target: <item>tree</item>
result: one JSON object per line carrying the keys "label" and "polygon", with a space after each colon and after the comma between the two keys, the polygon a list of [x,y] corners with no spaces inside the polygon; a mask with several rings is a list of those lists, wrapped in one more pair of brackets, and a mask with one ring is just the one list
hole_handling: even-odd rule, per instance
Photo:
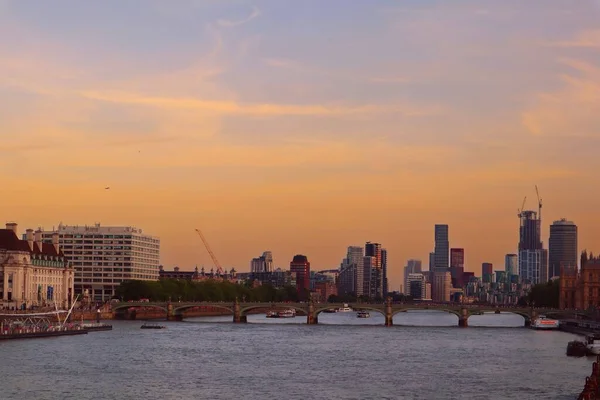
{"label": "tree", "polygon": [[533,286],[530,292],[527,297],[527,300],[531,306],[532,305],[536,307],[549,308],[559,308],[559,295],[560,291],[559,286],[559,279],[545,283],[541,283]]}

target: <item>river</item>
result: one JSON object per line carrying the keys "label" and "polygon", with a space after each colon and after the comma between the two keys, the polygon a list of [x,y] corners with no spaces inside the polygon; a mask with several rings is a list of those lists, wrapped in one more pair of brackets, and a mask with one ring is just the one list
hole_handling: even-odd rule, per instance
{"label": "river", "polygon": [[401,313],[394,317],[394,327],[384,327],[384,317],[374,312],[369,319],[357,319],[355,313],[320,314],[318,326],[306,326],[306,316],[287,319],[268,319],[263,315],[250,315],[247,324],[233,324],[230,317],[193,318],[182,322],[160,322],[168,327],[163,330],[140,330],[140,321],[112,321],[114,330],[69,337],[9,341],[0,343],[1,400],[112,399],[126,400],[249,399],[425,399],[576,399],[591,369],[592,359],[565,357],[566,344],[576,336],[561,332],[543,332],[522,328],[523,318],[513,314],[490,314],[470,317],[469,328],[457,328],[457,316],[435,311]]}

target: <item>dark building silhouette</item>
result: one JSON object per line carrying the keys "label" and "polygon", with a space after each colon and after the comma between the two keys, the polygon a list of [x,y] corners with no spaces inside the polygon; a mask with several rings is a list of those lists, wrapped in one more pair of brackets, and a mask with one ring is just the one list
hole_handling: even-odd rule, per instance
{"label": "dark building silhouette", "polygon": [[490,283],[492,282],[493,272],[493,264],[491,263],[482,263],[482,281],[485,282]]}
{"label": "dark building silhouette", "polygon": [[550,227],[549,248],[549,278],[560,276],[560,269],[561,265],[570,266],[577,266],[578,256],[578,237],[577,227],[573,222],[562,219],[554,222]]}
{"label": "dark building silhouette", "polygon": [[[384,292],[384,275],[382,261],[382,249],[380,243],[367,242],[365,245],[365,257],[371,257],[370,279],[368,296],[373,299],[378,298],[383,298]],[[386,253],[386,264],[387,262],[387,251]],[[365,266],[365,273],[367,268]]]}
{"label": "dark building silhouette", "polygon": [[453,288],[460,288],[464,286],[462,279],[462,275],[464,271],[464,260],[465,260],[463,248],[451,248],[450,251],[450,268],[452,284]]}
{"label": "dark building silhouette", "polygon": [[434,270],[447,271],[449,267],[449,229],[448,225],[442,224],[435,224],[435,231]]}
{"label": "dark building silhouette", "polygon": [[296,284],[298,295],[299,300],[304,301],[308,300],[310,291],[310,264],[306,256],[302,255],[295,255],[292,260],[290,264],[290,272],[296,274]]}

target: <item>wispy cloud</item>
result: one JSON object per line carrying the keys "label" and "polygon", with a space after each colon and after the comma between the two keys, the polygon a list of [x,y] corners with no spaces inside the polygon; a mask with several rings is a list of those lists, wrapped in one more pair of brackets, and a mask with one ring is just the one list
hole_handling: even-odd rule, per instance
{"label": "wispy cloud", "polygon": [[225,19],[219,19],[217,22],[219,26],[224,27],[233,27],[241,25],[246,23],[256,18],[261,15],[261,10],[254,6],[252,9],[251,13],[245,18],[237,21]]}
{"label": "wispy cloud", "polygon": [[558,41],[550,42],[546,43],[546,46],[554,47],[577,48],[591,48],[600,49],[600,30],[589,30],[579,34],[575,39],[571,40]]}

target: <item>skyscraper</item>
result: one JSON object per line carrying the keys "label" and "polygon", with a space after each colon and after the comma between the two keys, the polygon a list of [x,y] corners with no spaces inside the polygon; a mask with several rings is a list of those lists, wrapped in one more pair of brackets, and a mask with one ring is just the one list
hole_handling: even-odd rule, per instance
{"label": "skyscraper", "polygon": [[562,219],[554,222],[550,227],[549,248],[549,271],[548,278],[558,277],[560,274],[560,268],[561,264],[568,266],[577,266],[578,256],[578,234],[577,227],[573,222]]}
{"label": "skyscraper", "polygon": [[450,267],[452,286],[456,288],[460,288],[464,286],[462,277],[464,272],[464,248],[452,248],[450,251]]}
{"label": "skyscraper", "polygon": [[485,262],[483,263],[482,264],[482,281],[485,282],[490,283],[492,282],[493,272],[493,265],[494,264]]}
{"label": "skyscraper", "polygon": [[410,295],[410,284],[408,278],[410,274],[422,274],[422,265],[421,260],[411,259],[407,261],[407,264],[404,269],[404,280],[403,285],[404,283],[403,293],[406,295]]}
{"label": "skyscraper", "polygon": [[548,251],[543,248],[543,244],[541,240],[541,219],[538,218],[538,212],[532,211],[522,211],[519,215],[520,220],[519,241],[519,275],[524,282],[528,282],[534,284],[542,283],[548,281]]}
{"label": "skyscraper", "polygon": [[[370,264],[370,280],[369,284],[370,290],[369,295],[372,299],[379,298],[383,298],[384,291],[383,290],[383,284],[382,253],[381,243],[377,243],[367,242],[365,245],[365,258],[370,257],[373,259],[364,264]],[[365,265],[365,274],[367,270]]]}
{"label": "skyscraper", "polygon": [[363,248],[359,246],[349,246],[347,249],[347,253],[346,258],[344,258],[340,267],[340,273],[338,279],[338,293],[343,294],[348,294],[353,293],[357,296],[360,296],[364,294],[363,288],[364,284],[364,269],[363,265],[364,259]]}
{"label": "skyscraper", "polygon": [[253,258],[251,261],[251,273],[262,273],[273,272],[274,268],[273,267],[273,257],[271,251],[264,251],[261,257]]}
{"label": "skyscraper", "polygon": [[435,270],[439,269],[444,271],[449,268],[449,229],[448,225],[436,224],[435,227],[435,247],[434,254],[435,252],[434,268]]}
{"label": "skyscraper", "polygon": [[444,272],[442,269],[434,271],[433,294],[432,292],[433,301],[440,302],[446,302],[450,301],[451,275],[447,268]]}
{"label": "skyscraper", "polygon": [[518,256],[515,254],[506,254],[505,259],[505,272],[509,275],[518,275]]}
{"label": "skyscraper", "polygon": [[381,253],[381,257],[382,269],[383,279],[382,286],[383,284],[382,293],[384,298],[386,298],[388,293],[389,287],[388,287],[387,266],[388,268],[387,261],[387,250],[382,248]]}
{"label": "skyscraper", "polygon": [[295,255],[292,260],[290,264],[290,272],[295,273],[296,275],[296,284],[298,296],[299,300],[303,300],[304,301],[308,300],[310,289],[310,264],[306,256],[302,255]]}

